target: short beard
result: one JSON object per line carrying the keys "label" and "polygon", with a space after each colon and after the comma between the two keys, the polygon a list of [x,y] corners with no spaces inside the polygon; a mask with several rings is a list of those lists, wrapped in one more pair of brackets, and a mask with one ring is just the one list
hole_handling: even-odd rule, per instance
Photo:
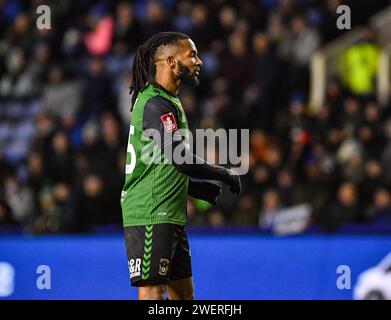
{"label": "short beard", "polygon": [[190,74],[190,70],[179,61],[178,60],[179,68],[179,74],[178,78],[182,80],[182,84],[191,86],[196,87],[199,85],[200,81],[198,77]]}

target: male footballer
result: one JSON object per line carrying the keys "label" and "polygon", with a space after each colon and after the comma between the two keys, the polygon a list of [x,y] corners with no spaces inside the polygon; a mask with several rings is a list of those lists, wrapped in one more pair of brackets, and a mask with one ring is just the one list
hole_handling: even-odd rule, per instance
{"label": "male footballer", "polygon": [[[233,170],[208,163],[191,152],[187,145],[186,137],[179,133],[181,129],[188,129],[186,116],[177,95],[183,83],[198,86],[200,69],[202,65],[195,44],[187,35],[175,32],[162,32],[153,36],[137,49],[133,64],[133,79],[131,87],[132,103],[132,110],[127,152],[125,181],[121,198],[123,220],[131,284],[138,287],[138,299],[143,300],[163,300],[166,293],[169,300],[193,300],[194,294],[190,253],[188,240],[184,228],[187,222],[187,195],[205,200],[215,205],[222,187],[206,180],[218,180],[228,184],[232,193],[239,194],[241,187],[240,178]],[[173,158],[171,162],[143,161],[142,152],[153,139],[145,133],[152,129],[160,133],[158,141],[162,155]],[[178,147],[187,161],[176,161],[172,154]]]}

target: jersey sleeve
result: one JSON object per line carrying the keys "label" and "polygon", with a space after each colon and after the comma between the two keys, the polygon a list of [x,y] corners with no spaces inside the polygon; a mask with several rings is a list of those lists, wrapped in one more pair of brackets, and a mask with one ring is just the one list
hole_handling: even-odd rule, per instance
{"label": "jersey sleeve", "polygon": [[142,123],[144,131],[152,129],[157,131],[160,135],[160,142],[163,149],[174,142],[172,141],[182,141],[182,136],[178,134],[175,134],[180,127],[179,126],[178,111],[174,104],[168,100],[160,96],[155,96],[149,100],[146,104],[144,108]]}

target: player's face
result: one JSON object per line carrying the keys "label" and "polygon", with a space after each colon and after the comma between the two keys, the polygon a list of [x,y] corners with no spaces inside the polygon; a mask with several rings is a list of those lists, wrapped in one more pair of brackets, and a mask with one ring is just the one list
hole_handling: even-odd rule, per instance
{"label": "player's face", "polygon": [[181,46],[177,56],[178,60],[178,72],[177,74],[179,79],[181,79],[183,83],[189,84],[195,86],[199,85],[200,70],[202,65],[202,61],[198,56],[198,52],[196,47],[194,43],[191,39],[181,40]]}

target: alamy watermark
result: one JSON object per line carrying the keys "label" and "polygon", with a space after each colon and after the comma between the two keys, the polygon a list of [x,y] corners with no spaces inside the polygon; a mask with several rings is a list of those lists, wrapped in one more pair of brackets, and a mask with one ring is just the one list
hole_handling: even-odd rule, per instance
{"label": "alamy watermark", "polygon": [[[15,284],[16,272],[14,266],[8,262],[0,261],[0,297],[8,297],[14,294],[15,288]],[[36,273],[38,276],[36,280],[36,285],[37,289],[42,290],[49,290],[52,288],[51,275],[51,268],[47,265],[39,265],[36,269]]]}
{"label": "alamy watermark", "polygon": [[45,265],[41,265],[37,267],[36,272],[39,276],[36,281],[36,285],[39,290],[50,290],[51,288],[51,270],[49,266]]}
{"label": "alamy watermark", "polygon": [[336,273],[339,275],[336,282],[336,285],[339,290],[350,290],[351,288],[351,270],[349,266],[347,265],[339,265],[337,268]]}
{"label": "alamy watermark", "polygon": [[[127,151],[130,155],[130,162],[126,166],[126,174],[132,173],[138,160],[146,164],[199,164],[204,163],[205,160],[215,164],[232,167],[239,175],[243,175],[247,173],[249,169],[249,129],[220,129],[216,130],[210,129],[195,129],[195,136],[189,129],[179,129],[172,133],[164,131],[163,138],[157,129],[146,129],[141,136],[141,140],[147,143],[142,149],[140,157],[137,160],[135,150],[129,139]],[[133,125],[130,126],[130,137],[134,134],[135,129]],[[176,144],[174,143],[179,141],[185,142]],[[198,155],[194,158],[192,154]]]}
{"label": "alamy watermark", "polygon": [[41,30],[47,29],[51,29],[51,10],[49,6],[47,5],[41,5],[37,7],[36,13],[41,15],[37,19],[36,23],[36,27]]}
{"label": "alamy watermark", "polygon": [[14,267],[9,263],[7,262],[0,262],[0,297],[7,297],[13,294],[15,285],[14,283],[15,273]]}
{"label": "alamy watermark", "polygon": [[341,30],[346,29],[351,29],[351,11],[349,6],[345,5],[339,5],[337,8],[336,13],[341,14],[338,18],[336,22],[336,24],[337,28]]}

